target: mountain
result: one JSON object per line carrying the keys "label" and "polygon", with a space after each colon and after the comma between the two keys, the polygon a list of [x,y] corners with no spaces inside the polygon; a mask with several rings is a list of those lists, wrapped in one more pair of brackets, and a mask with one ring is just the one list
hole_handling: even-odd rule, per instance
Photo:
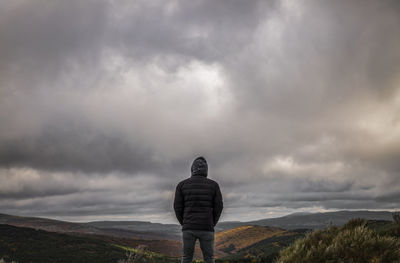
{"label": "mountain", "polygon": [[[115,246],[127,250],[144,245],[153,253],[157,253],[162,257],[180,257],[182,252],[181,233],[180,226],[172,224],[164,224],[136,221],[99,221],[84,223],[74,223],[43,218],[14,216],[10,215],[0,214],[0,224],[4,224],[0,230],[0,258],[4,255],[13,255],[13,251],[25,255],[29,258],[34,259],[37,251],[45,254],[48,247],[50,259],[55,255],[62,255],[70,253],[47,245],[54,237],[54,243],[66,248],[72,244],[82,244],[82,247],[74,247],[84,254],[96,253],[97,249],[110,250],[110,255],[120,255],[121,251],[115,250]],[[288,246],[311,229],[324,228],[331,223],[335,225],[342,225],[352,218],[373,219],[377,222],[384,222],[374,224],[379,227],[386,224],[383,220],[391,221],[391,212],[355,211],[339,211],[326,213],[298,213],[278,218],[266,219],[247,222],[232,221],[219,223],[216,229],[215,242],[215,258],[220,258],[220,262],[248,262],[252,260],[261,258],[266,262],[273,262],[281,249]],[[197,244],[195,252],[195,259],[201,258],[201,252]],[[54,258],[54,262],[64,262]],[[19,263],[26,262],[19,259]],[[48,262],[46,261],[31,261],[35,262]],[[100,261],[86,261],[90,262],[102,262]],[[85,247],[86,242],[89,247]],[[80,262],[72,260],[71,262]]]}
{"label": "mountain", "polygon": [[[177,257],[181,256],[181,249],[182,245],[180,241],[176,240],[172,240],[162,234],[154,233],[145,233],[138,231],[138,232],[125,229],[111,228],[98,228],[85,223],[74,223],[63,221],[44,218],[14,216],[12,215],[0,214],[0,224],[5,224],[19,227],[23,227],[51,232],[55,232],[82,237],[91,237],[100,240],[114,243],[126,246],[135,247],[139,245],[146,245],[152,251],[173,257]],[[197,257],[201,256],[198,250],[196,253]]]}
{"label": "mountain", "polygon": [[234,228],[217,233],[215,237],[215,245],[216,249],[231,254],[260,241],[273,236],[279,236],[288,234],[290,233],[285,230],[278,228],[263,226],[256,226],[248,225]]}
{"label": "mountain", "polygon": [[75,223],[57,220],[45,218],[33,217],[16,216],[14,215],[0,214],[0,224],[7,224],[11,225],[25,227],[23,226],[39,229],[56,232],[79,232],[92,233],[92,234],[102,232],[95,228],[79,223]]}
{"label": "mountain", "polygon": [[[74,223],[63,221],[44,218],[15,216],[3,214],[0,214],[0,223],[4,223],[19,226],[26,226],[50,231],[63,232],[86,232],[84,233],[115,235],[119,236],[123,234],[127,237],[134,237],[142,239],[163,239],[180,240],[181,236],[181,227],[177,224],[165,224],[137,221],[96,221],[85,223]],[[306,228],[311,229],[320,229],[325,227],[331,223],[334,225],[342,225],[352,218],[363,218],[369,220],[392,220],[391,212],[385,211],[370,211],[366,210],[352,211],[347,211],[342,211],[319,213],[296,213],[281,217],[264,219],[246,222],[234,221],[219,222],[215,229],[218,232],[241,226],[250,225],[272,226],[277,228],[290,229]]]}
{"label": "mountain", "polygon": [[275,235],[271,236],[257,242],[246,247],[240,249],[236,251],[236,253],[226,256],[221,259],[224,262],[232,262],[230,263],[238,262],[242,263],[247,262],[261,262],[270,263],[274,262],[279,255],[280,250],[284,249],[290,245],[296,240],[305,236],[306,233],[310,231],[306,229],[299,229],[297,230],[288,231]]}
{"label": "mountain", "polygon": [[[23,227],[27,227],[44,230],[52,232],[69,233],[92,234],[138,239],[159,240],[180,240],[174,232],[162,231],[143,231],[143,229],[151,229],[150,226],[154,223],[146,222],[137,222],[133,221],[132,226],[135,225],[136,227],[125,228],[123,227],[116,227],[113,225],[118,225],[118,222],[115,223],[111,221],[100,223],[95,222],[91,223],[76,223],[44,218],[34,217],[26,217],[3,214],[0,214],[0,224],[6,224]],[[166,229],[170,229],[170,226],[167,226]],[[148,225],[145,228],[144,225]]]}
{"label": "mountain", "polygon": [[[181,243],[177,241],[157,240],[138,240],[108,236],[103,236],[94,234],[60,233],[52,232],[25,227],[18,227],[5,224],[0,224],[0,257],[8,261],[15,260],[20,263],[29,262],[37,263],[60,262],[94,262],[98,263],[107,262],[116,262],[120,259],[125,258],[127,251],[135,251],[135,247],[141,246],[147,247],[150,257],[157,260],[152,262],[178,262],[181,255]],[[225,262],[223,257],[232,254],[267,238],[289,235],[287,231],[275,228],[254,226],[246,226],[222,232],[216,234],[216,249],[215,254],[216,258],[223,258],[217,262]],[[201,259],[201,252],[197,245],[195,255],[195,259]],[[233,248],[227,254],[219,249]]]}
{"label": "mountain", "polygon": [[[137,221],[97,221],[85,223],[74,223],[51,219],[32,217],[25,217],[0,214],[0,223],[4,223],[19,226],[26,226],[50,231],[61,232],[75,232],[93,234],[99,234],[120,236],[143,239],[158,239],[181,240],[181,227],[176,224],[165,224]],[[219,222],[215,229],[218,232],[241,226],[252,225],[269,226],[286,229],[300,229],[304,228],[311,229],[320,229],[325,227],[331,223],[334,225],[342,225],[352,218],[363,218],[369,220],[392,220],[391,212],[385,211],[370,211],[366,210],[352,211],[347,211],[342,211],[319,213],[296,213],[281,217],[264,219],[246,222],[235,221]]]}
{"label": "mountain", "polygon": [[[0,224],[0,257],[8,262],[14,260],[20,263],[26,263],[30,262],[35,263],[68,263],[72,262],[77,263],[91,262],[102,263],[117,263],[118,260],[126,258],[126,252],[132,248],[122,246],[90,236],[76,236],[23,227],[18,227],[5,224]],[[156,253],[147,252],[159,262],[179,262],[179,259],[167,257]]]}
{"label": "mountain", "polygon": [[[288,230],[266,238],[252,244],[236,250],[232,253],[222,258],[221,257],[222,262],[240,263],[249,262],[266,262],[270,263],[275,262],[278,258],[281,250],[290,246],[297,240],[303,237],[308,237],[307,233],[312,232],[312,235],[317,236],[316,243],[323,238],[323,235],[317,235],[309,229],[296,229],[294,230]],[[394,238],[400,238],[400,230],[397,224],[390,220],[366,220],[354,219],[347,222],[345,225],[352,225],[352,222],[366,222],[366,226],[380,236],[390,236]],[[308,251],[303,251],[303,255],[308,255],[313,253],[308,253],[309,246],[297,246],[295,250],[299,249],[299,247]],[[308,261],[303,259],[303,261],[295,260],[284,262],[326,262],[321,259],[316,261]],[[344,226],[337,227],[324,228],[326,232],[326,229],[337,229]],[[360,241],[358,237],[354,237],[355,241]],[[378,262],[395,262],[393,261],[387,261],[383,260]],[[394,249],[393,252],[400,253],[400,252]],[[386,246],[387,249],[393,249]],[[346,245],[342,246],[346,248]]]}
{"label": "mountain", "polygon": [[[178,263],[180,254],[173,254],[166,256],[161,253],[156,253],[151,251],[181,251],[181,244],[175,240],[177,247],[171,246],[172,241],[160,240],[138,240],[91,234],[57,233],[23,227],[17,227],[5,224],[0,224],[0,258],[4,258],[8,262],[15,259],[18,263],[30,262],[35,263],[83,262],[92,263],[116,262],[120,259],[126,258],[126,251],[132,251],[137,252],[134,247],[143,246],[150,250],[145,250],[144,261],[139,262],[155,262]],[[216,245],[217,263],[229,262],[233,263],[246,262],[274,262],[282,249],[288,247],[297,239],[304,236],[309,230],[286,230],[272,227],[254,226],[242,226],[226,231],[216,233]],[[368,221],[368,227],[381,235],[399,235],[398,226],[391,221]],[[198,252],[195,258],[200,258]]]}
{"label": "mountain", "polygon": [[237,221],[223,222],[219,223],[216,227],[216,232],[222,231],[236,227],[247,225],[252,225],[269,226],[286,229],[321,229],[331,224],[339,226],[344,224],[352,218],[361,218],[369,220],[392,220],[392,213],[388,211],[370,211],[366,210],[350,211],[343,210],[343,211],[316,213],[300,212],[291,214],[281,217],[264,219],[244,222]]}
{"label": "mountain", "polygon": [[254,221],[248,222],[245,224],[250,224],[268,226],[278,227],[288,229],[301,229],[305,228],[310,229],[321,229],[326,227],[331,224],[339,226],[343,225],[353,218],[362,218],[368,220],[383,220],[392,221],[392,213],[385,211],[376,211],[360,210],[358,211],[341,211],[320,213],[300,214],[293,214],[282,217],[277,218],[265,219]]}
{"label": "mountain", "polygon": [[138,236],[145,239],[157,237],[164,239],[181,240],[181,226],[176,224],[167,224],[155,223],[140,221],[95,221],[86,223],[84,223],[88,226],[103,229],[120,229],[132,231]]}

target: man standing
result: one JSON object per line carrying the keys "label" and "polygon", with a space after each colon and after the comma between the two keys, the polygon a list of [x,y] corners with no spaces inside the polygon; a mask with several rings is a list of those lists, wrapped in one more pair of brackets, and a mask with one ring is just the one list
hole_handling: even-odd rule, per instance
{"label": "man standing", "polygon": [[191,177],[184,180],[179,183],[176,188],[174,203],[174,208],[177,219],[182,226],[183,242],[183,252],[182,263],[192,263],[196,239],[199,239],[200,245],[205,263],[214,263],[214,227],[217,223],[220,217],[223,207],[222,195],[218,183],[212,180],[207,178],[208,170],[208,166],[204,157],[198,157],[193,162],[191,169]]}

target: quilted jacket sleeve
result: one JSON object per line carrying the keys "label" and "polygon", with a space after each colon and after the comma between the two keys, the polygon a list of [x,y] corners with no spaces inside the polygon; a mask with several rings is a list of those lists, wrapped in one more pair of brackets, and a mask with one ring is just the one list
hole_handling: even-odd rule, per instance
{"label": "quilted jacket sleeve", "polygon": [[213,205],[214,205],[213,209],[214,225],[215,226],[218,222],[223,209],[223,201],[221,192],[218,184],[217,183],[216,187],[214,199]]}
{"label": "quilted jacket sleeve", "polygon": [[181,225],[183,224],[183,215],[184,205],[184,201],[181,188],[181,183],[177,185],[175,193],[174,204],[174,209],[176,216],[176,217]]}

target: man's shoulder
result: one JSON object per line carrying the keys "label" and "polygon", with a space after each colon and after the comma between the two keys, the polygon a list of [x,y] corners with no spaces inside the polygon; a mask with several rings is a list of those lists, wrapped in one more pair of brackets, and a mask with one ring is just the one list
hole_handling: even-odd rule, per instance
{"label": "man's shoulder", "polygon": [[[190,177],[183,180],[178,183],[177,187],[181,187],[185,184],[195,183],[199,183],[197,178],[191,177]],[[204,183],[205,183],[209,185],[213,185],[214,187],[219,186],[217,182],[209,178],[204,178],[201,180],[203,184]]]}
{"label": "man's shoulder", "polygon": [[219,188],[219,184],[215,181],[209,178],[206,178],[206,184],[210,186],[208,187],[211,187],[214,191],[218,189]]}
{"label": "man's shoulder", "polygon": [[218,186],[218,183],[212,179],[208,178],[206,178],[208,183],[209,183],[213,185]]}
{"label": "man's shoulder", "polygon": [[181,181],[177,184],[177,187],[180,187],[184,184],[189,181],[190,178],[187,178]]}

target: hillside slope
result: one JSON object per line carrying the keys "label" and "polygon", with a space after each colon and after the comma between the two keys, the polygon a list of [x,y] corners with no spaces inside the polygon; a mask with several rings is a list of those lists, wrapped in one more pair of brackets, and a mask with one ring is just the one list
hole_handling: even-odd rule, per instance
{"label": "hillside slope", "polygon": [[79,237],[29,228],[12,226],[4,224],[0,224],[0,258],[7,260],[14,260],[20,263],[31,262],[35,263],[70,262],[93,262],[106,263],[115,262],[125,257],[125,251],[106,242],[99,240],[89,238]]}
{"label": "hillside slope", "polygon": [[287,247],[299,238],[304,237],[305,233],[311,230],[302,229],[304,230],[294,230],[287,232],[282,235],[278,235],[267,238],[260,241],[242,249],[241,249],[234,254],[228,256],[224,258],[230,262],[265,262],[263,263],[271,262],[275,262],[275,259],[279,256],[279,251]]}
{"label": "hillside slope", "polygon": [[353,219],[343,226],[339,227],[333,226],[307,234],[305,238],[298,240],[288,247],[280,252],[279,263],[309,263],[332,262],[374,263],[400,263],[400,230],[399,226],[389,221],[385,222],[369,221],[358,219]]}
{"label": "hillside slope", "polygon": [[230,254],[234,253],[246,247],[248,247],[262,240],[275,236],[290,235],[290,233],[285,230],[278,228],[262,226],[256,226],[248,225],[246,226],[242,226],[231,229],[217,233],[215,239],[215,243],[216,249]]}
{"label": "hillside slope", "polygon": [[[148,232],[143,229],[150,229],[153,223],[147,222],[139,222],[138,227],[129,228],[121,227],[114,227],[119,224],[109,221],[108,224],[97,223],[77,223],[38,217],[26,217],[3,214],[0,214],[0,224],[7,224],[22,227],[28,227],[52,232],[67,233],[92,234],[138,239],[159,240],[169,239],[174,240],[179,240],[176,234],[168,232],[169,226],[164,227],[163,231],[158,231],[156,230]],[[131,225],[137,225],[135,221],[131,221]],[[141,226],[146,224],[145,228]],[[158,226],[162,224],[154,224]],[[102,226],[100,228],[96,225]]]}
{"label": "hillside slope", "polygon": [[297,239],[304,236],[306,232],[311,231],[306,229],[300,230],[293,230],[289,231],[277,228],[258,226],[244,226],[221,232],[224,233],[224,237],[218,237],[219,233],[217,235],[217,248],[225,251],[226,255],[221,258],[221,262],[229,262],[233,263],[238,262],[242,263],[249,262],[273,262],[279,256],[279,251],[293,243]]}
{"label": "hillside slope", "polygon": [[[123,234],[128,237],[143,239],[164,239],[181,240],[181,227],[176,224],[163,224],[139,221],[97,221],[85,223],[74,223],[51,219],[32,217],[25,217],[0,214],[0,223],[37,228],[50,231],[61,232],[80,232],[121,236]],[[286,229],[323,229],[331,223],[339,226],[344,224],[349,220],[353,218],[363,218],[369,220],[392,220],[391,212],[385,211],[377,211],[359,210],[357,211],[340,211],[320,213],[296,213],[281,217],[264,219],[247,222],[234,221],[218,223],[215,229],[218,232],[241,226],[250,225],[254,225],[269,226]],[[117,231],[121,229],[127,231]]]}
{"label": "hillside slope", "polygon": [[[18,227],[5,224],[0,224],[0,257],[8,261],[14,260],[20,263],[72,263],[70,262],[79,263],[117,263],[118,260],[126,258],[126,253],[127,249],[131,250],[139,244],[131,240],[127,239],[125,244],[120,240],[111,238],[86,235],[78,236],[67,234],[51,232],[23,227]],[[159,262],[164,262],[173,263],[180,261],[176,258],[164,256],[161,254],[148,251],[148,253]]]}
{"label": "hillside slope", "polygon": [[319,213],[300,214],[298,213],[289,215],[282,217],[277,218],[265,219],[254,221],[249,222],[250,224],[259,225],[263,225],[283,228],[286,229],[301,229],[305,228],[310,229],[321,229],[326,227],[331,224],[339,226],[346,224],[350,219],[355,218],[362,218],[368,220],[385,220],[392,221],[392,216],[391,212],[381,211],[365,211],[361,210],[359,211],[342,211]]}
{"label": "hillside slope", "polygon": [[138,236],[138,237],[146,239],[156,239],[154,238],[162,239],[181,240],[181,226],[177,224],[167,224],[155,223],[143,221],[91,221],[93,222],[84,223],[85,225],[95,227],[98,229],[103,229],[112,230],[121,229],[130,231]]}

